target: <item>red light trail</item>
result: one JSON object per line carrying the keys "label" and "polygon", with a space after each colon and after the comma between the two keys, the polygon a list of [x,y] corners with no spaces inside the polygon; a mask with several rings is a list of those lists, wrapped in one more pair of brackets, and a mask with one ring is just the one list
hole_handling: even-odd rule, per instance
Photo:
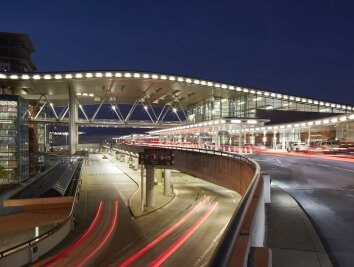
{"label": "red light trail", "polygon": [[195,213],[200,209],[202,204],[206,203],[210,198],[210,196],[207,197],[202,200],[204,201],[199,202],[190,212],[183,217],[176,223],[156,238],[150,243],[132,256],[119,265],[119,267],[124,267],[128,266],[138,259],[139,258],[165,238],[174,231],[181,225],[189,219]]}
{"label": "red light trail", "polygon": [[189,238],[204,222],[216,207],[218,204],[218,202],[214,202],[208,209],[185,233],[176,241],[168,248],[157,258],[147,266],[152,267],[157,267],[159,266],[165,261],[180,247],[186,242]]}
{"label": "red light trail", "polygon": [[115,227],[117,219],[118,213],[118,201],[115,201],[114,206],[114,213],[112,217],[112,220],[111,225],[109,229],[106,233],[104,237],[96,247],[95,249],[94,249],[80,261],[77,265],[78,266],[82,266],[94,256],[97,252],[97,251],[101,249],[104,244],[105,244],[112,233]]}
{"label": "red light trail", "polygon": [[47,261],[46,266],[51,266],[53,265],[69,254],[72,251],[83,242],[92,231],[95,227],[101,215],[103,206],[103,202],[101,201],[100,200],[99,204],[95,217],[90,226],[86,231],[81,237],[80,239],[79,239],[72,245],[68,248],[63,251],[54,258],[48,262]]}

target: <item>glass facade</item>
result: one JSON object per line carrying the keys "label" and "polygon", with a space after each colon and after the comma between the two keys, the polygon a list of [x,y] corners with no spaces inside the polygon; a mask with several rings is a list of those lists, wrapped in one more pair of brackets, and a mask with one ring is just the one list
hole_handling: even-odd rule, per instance
{"label": "glass facade", "polygon": [[28,121],[27,112],[28,104],[23,98],[13,95],[0,95],[0,165],[4,167],[5,172],[0,179],[0,183],[17,183],[27,178],[29,174],[28,127]]}
{"label": "glass facade", "polygon": [[256,117],[256,109],[271,110],[298,111],[332,113],[344,113],[340,105],[327,104],[320,101],[304,99],[305,98],[280,95],[273,93],[264,92],[261,95],[256,93],[240,93],[232,97],[225,98],[217,97],[212,97],[197,104],[187,110],[187,115],[189,116],[193,115],[196,122],[229,117],[241,117],[251,118]]}

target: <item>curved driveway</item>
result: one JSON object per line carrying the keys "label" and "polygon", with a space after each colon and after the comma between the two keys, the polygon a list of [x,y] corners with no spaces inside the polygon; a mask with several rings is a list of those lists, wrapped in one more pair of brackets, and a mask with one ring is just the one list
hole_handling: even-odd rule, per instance
{"label": "curved driveway", "polygon": [[[71,266],[85,264],[89,266],[118,266],[147,246],[151,246],[153,240],[160,237],[164,233],[175,226],[184,217],[194,210],[196,211],[177,228],[129,266],[144,266],[156,260],[161,256],[173,251],[171,255],[166,258],[162,265],[167,266],[178,266],[182,264],[189,266],[197,266],[206,265],[211,256],[224,229],[232,215],[240,197],[234,192],[199,179],[177,173],[173,175],[174,186],[177,196],[173,201],[158,212],[137,220],[131,217],[127,203],[129,198],[136,191],[136,184],[114,165],[110,161],[102,159],[102,155],[90,155],[90,166],[85,166],[83,183],[76,221],[78,225],[59,246],[45,256],[38,264],[43,264],[49,260],[53,261],[62,255],[53,265],[58,266]],[[104,242],[104,237],[109,231],[112,219],[114,201],[118,201],[118,214],[116,223],[110,236]],[[79,241],[83,234],[87,230],[97,214],[100,200],[103,204],[102,211],[94,227],[83,241]],[[189,234],[189,238],[178,244],[180,238]],[[199,223],[204,216],[208,215],[198,228],[193,227]],[[62,251],[70,251],[66,254]]]}
{"label": "curved driveway", "polygon": [[354,219],[354,163],[349,162],[300,157],[265,155],[251,155],[250,157],[256,160],[261,166],[262,171],[269,173],[271,175],[272,183],[279,186],[291,194],[307,213],[312,221],[327,249],[334,265],[341,266],[353,266],[354,258],[354,229],[353,225]]}

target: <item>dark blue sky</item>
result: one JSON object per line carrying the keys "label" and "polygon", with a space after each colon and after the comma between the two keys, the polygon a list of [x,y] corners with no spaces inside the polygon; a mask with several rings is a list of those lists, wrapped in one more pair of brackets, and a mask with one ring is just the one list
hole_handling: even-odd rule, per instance
{"label": "dark blue sky", "polygon": [[350,104],[354,103],[354,1],[270,1],[156,1],[152,0],[148,1],[89,1],[80,0],[42,1],[38,0],[26,1],[11,0],[1,2],[1,16],[0,31],[29,33],[37,51],[33,58],[39,71],[99,69],[130,69],[173,73],[245,85]]}

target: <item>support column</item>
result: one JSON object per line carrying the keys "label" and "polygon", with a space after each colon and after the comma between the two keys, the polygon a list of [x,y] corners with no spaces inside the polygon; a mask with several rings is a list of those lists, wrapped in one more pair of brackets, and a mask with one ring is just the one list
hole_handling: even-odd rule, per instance
{"label": "support column", "polygon": [[156,183],[158,184],[162,184],[162,169],[157,169],[156,167],[154,177]]}
{"label": "support column", "polygon": [[266,145],[267,139],[267,135],[266,137],[267,133],[266,131],[263,132],[263,136],[262,140],[264,145]]}
{"label": "support column", "polygon": [[219,150],[219,145],[220,147],[219,143],[220,145],[219,131],[216,131],[215,140],[215,150]]}
{"label": "support column", "polygon": [[138,158],[133,158],[133,169],[137,171],[139,168],[139,162]]}
{"label": "support column", "polygon": [[309,127],[308,132],[308,146],[310,146],[311,138],[311,127]]}
{"label": "support column", "polygon": [[285,142],[285,132],[282,132],[282,150],[285,150],[286,149]]}
{"label": "support column", "polygon": [[146,166],[146,206],[147,208],[151,208],[154,207],[155,203],[154,194],[154,167],[152,166]]}
{"label": "support column", "polygon": [[274,131],[273,134],[273,149],[276,149],[277,141],[277,136],[276,138],[277,132],[278,131]]}
{"label": "support column", "polygon": [[242,139],[241,134],[242,136],[241,132],[241,128],[239,133],[238,140],[238,153],[240,153],[241,155],[242,151]]}
{"label": "support column", "polygon": [[71,155],[75,154],[77,150],[78,140],[78,128],[76,123],[78,116],[77,102],[75,97],[75,92],[74,88],[70,87],[69,88],[69,141],[70,139],[69,146],[69,151]]}
{"label": "support column", "polygon": [[171,170],[169,169],[165,169],[164,172],[164,193],[166,196],[171,194]]}

